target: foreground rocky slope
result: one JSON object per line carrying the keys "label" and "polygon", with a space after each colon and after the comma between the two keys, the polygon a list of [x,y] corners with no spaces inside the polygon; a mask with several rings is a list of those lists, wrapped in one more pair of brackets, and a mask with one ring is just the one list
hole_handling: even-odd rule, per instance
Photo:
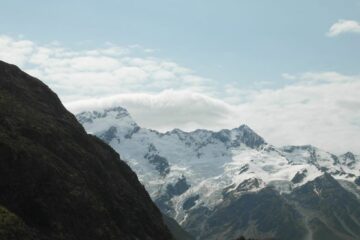
{"label": "foreground rocky slope", "polygon": [[[360,158],[351,152],[338,156],[309,145],[303,146],[288,146],[277,148],[268,143],[246,125],[230,130],[223,130],[216,132],[205,130],[186,132],[177,129],[164,133],[142,128],[136,124],[127,111],[120,107],[114,107],[79,113],[77,117],[87,131],[96,135],[119,152],[137,174],[154,200],[163,212],[174,218],[194,236],[200,239],[233,239],[241,235],[254,238],[300,239],[328,239],[329,231],[337,239],[358,239],[360,235],[355,229],[360,227],[359,203],[360,167]],[[311,202],[321,201],[321,209],[303,203],[307,199]],[[343,214],[326,214],[337,209],[353,209]],[[341,201],[330,201],[337,198],[339,192],[347,193]],[[336,186],[328,191],[319,191],[320,186]],[[333,227],[337,221],[339,228]]]}
{"label": "foreground rocky slope", "polygon": [[116,152],[96,137],[88,135],[73,115],[65,109],[56,95],[44,84],[13,66],[0,61],[0,239],[35,239],[70,240],[85,239],[89,240],[126,239],[173,239],[163,222],[161,213],[154,204],[132,170],[121,160]]}

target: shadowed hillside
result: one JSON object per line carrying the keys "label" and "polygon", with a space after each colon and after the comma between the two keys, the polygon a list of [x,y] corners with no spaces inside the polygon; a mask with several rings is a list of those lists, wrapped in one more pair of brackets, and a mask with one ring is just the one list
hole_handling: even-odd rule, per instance
{"label": "shadowed hillside", "polygon": [[85,239],[89,240],[126,239],[149,239],[163,240],[172,238],[163,222],[161,214],[131,169],[121,160],[116,152],[96,137],[88,135],[72,114],[65,109],[56,95],[42,82],[28,75],[15,66],[0,61],[0,206],[0,239],[41,239],[68,240]]}

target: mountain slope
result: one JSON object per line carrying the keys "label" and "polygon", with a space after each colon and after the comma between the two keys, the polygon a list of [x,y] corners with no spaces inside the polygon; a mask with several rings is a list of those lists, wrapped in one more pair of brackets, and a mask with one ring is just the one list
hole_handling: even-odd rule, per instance
{"label": "mountain slope", "polygon": [[118,154],[96,137],[87,134],[74,116],[65,109],[56,95],[44,84],[13,66],[0,61],[0,209],[0,239],[62,239],[66,240],[87,239],[173,239],[163,222],[161,213],[154,204],[132,170],[120,159]]}
{"label": "mountain slope", "polygon": [[297,203],[296,205],[301,212],[306,216],[308,226],[311,230],[313,239],[323,240],[330,239],[343,239],[352,240],[359,239],[360,233],[360,204],[355,195],[347,191],[329,174],[325,173],[324,175],[315,179],[296,189],[291,193],[290,198],[293,201]]}
{"label": "mountain slope", "polygon": [[197,211],[196,209],[188,214],[188,221],[185,220],[184,227],[192,232],[196,232],[200,239],[207,239],[211,240],[222,239],[232,239],[236,236],[244,235],[250,238],[263,239],[285,239],[301,240],[305,238],[307,234],[306,228],[304,224],[301,216],[297,210],[282,197],[278,192],[271,188],[265,188],[257,192],[251,192],[238,196],[227,197],[218,205],[213,209],[207,209],[205,212],[206,217],[203,216],[204,211]]}
{"label": "mountain slope", "polygon": [[172,234],[176,239],[177,240],[193,240],[196,239],[187,232],[173,219],[165,215],[163,215],[165,224],[169,229]]}
{"label": "mountain slope", "polygon": [[[138,126],[127,111],[120,106],[84,112],[77,115],[78,120],[82,123],[86,130],[98,136],[116,150],[138,175],[153,199],[162,211],[174,218],[189,232],[200,239],[235,238],[243,234],[249,237],[261,238],[272,237],[287,239],[290,235],[295,239],[307,239],[313,231],[307,220],[309,216],[302,214],[301,203],[289,199],[288,195],[327,172],[341,183],[342,190],[360,197],[358,182],[360,174],[360,157],[351,153],[338,156],[309,145],[297,146],[274,147],[245,125],[229,130],[225,129],[217,132],[206,130],[198,130],[191,132],[185,132],[178,129],[163,133]],[[259,202],[258,207],[248,205],[249,201]],[[278,228],[272,229],[268,223],[278,223]],[[325,221],[321,229],[332,226]],[[291,225],[286,225],[282,218],[290,220]],[[275,200],[267,203],[265,196]],[[315,208],[308,211],[316,216]],[[360,218],[356,215],[354,220],[360,222]],[[360,204],[357,198],[353,205]],[[270,210],[278,208],[279,212]],[[237,213],[234,209],[241,209]]]}

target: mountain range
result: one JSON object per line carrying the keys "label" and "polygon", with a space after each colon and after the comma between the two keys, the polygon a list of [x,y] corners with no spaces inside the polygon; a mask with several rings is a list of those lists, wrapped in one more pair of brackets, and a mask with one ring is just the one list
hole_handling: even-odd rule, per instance
{"label": "mountain range", "polygon": [[241,235],[260,239],[315,239],[354,240],[360,238],[360,157],[350,152],[339,155],[333,154],[310,145],[276,147],[267,142],[249,127],[245,125],[230,130],[212,131],[201,129],[189,132],[176,129],[164,133],[141,127],[135,122],[126,109],[117,106],[113,107],[82,112],[75,116],[88,132],[97,136],[117,151],[130,167],[134,170],[154,201],[164,214],[175,219],[180,225],[197,239],[234,239]]}
{"label": "mountain range", "polygon": [[310,145],[276,147],[267,142],[248,126],[243,125],[230,130],[212,131],[200,129],[188,133],[178,129],[163,133],[139,126],[126,109],[119,106],[82,112],[75,116],[66,110],[55,93],[39,80],[25,73],[15,66],[0,61],[0,239],[13,240],[80,240],[84,239],[169,240],[241,239],[240,235],[250,239],[308,240],[360,240],[360,156],[350,152],[337,155]]}

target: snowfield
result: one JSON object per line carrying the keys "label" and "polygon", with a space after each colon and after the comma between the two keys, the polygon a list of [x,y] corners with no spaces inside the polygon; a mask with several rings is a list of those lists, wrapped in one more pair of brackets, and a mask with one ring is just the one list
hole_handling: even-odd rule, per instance
{"label": "snowfield", "polygon": [[267,186],[272,186],[280,192],[289,192],[294,188],[314,179],[326,172],[330,173],[334,178],[353,182],[360,174],[360,157],[350,153],[338,156],[309,145],[305,146],[288,146],[277,148],[266,142],[246,125],[230,130],[223,130],[216,132],[205,130],[198,130],[191,132],[184,132],[178,129],[163,133],[140,127],[133,120],[127,110],[119,107],[98,111],[84,112],[77,115],[78,119],[89,133],[96,135],[112,146],[137,174],[139,178],[160,208],[176,219],[180,223],[186,219],[187,209],[205,206],[210,209],[219,204],[227,193],[237,195],[251,191],[258,191]]}

